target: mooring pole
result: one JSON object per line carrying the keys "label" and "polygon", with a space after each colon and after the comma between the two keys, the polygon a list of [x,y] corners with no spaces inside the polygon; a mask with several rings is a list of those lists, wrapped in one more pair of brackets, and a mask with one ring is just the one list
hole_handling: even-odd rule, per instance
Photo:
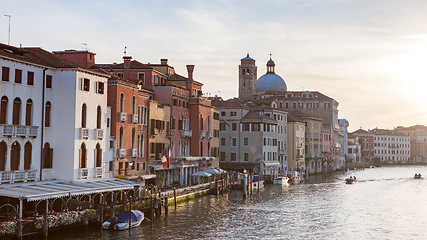
{"label": "mooring pole", "polygon": [[131,229],[132,219],[132,211],[131,213],[132,209],[132,196],[130,196],[129,199],[129,233]]}

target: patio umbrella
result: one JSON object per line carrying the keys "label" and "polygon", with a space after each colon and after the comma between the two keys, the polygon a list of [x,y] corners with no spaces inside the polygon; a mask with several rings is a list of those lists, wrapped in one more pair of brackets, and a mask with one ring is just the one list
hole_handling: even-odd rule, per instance
{"label": "patio umbrella", "polygon": [[203,171],[198,171],[200,172],[196,172],[190,175],[195,176],[208,177],[212,175],[213,174]]}

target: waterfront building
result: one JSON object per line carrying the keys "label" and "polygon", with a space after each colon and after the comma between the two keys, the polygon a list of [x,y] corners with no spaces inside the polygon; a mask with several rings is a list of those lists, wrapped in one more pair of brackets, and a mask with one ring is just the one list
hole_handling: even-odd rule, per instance
{"label": "waterfront building", "polygon": [[361,148],[360,140],[358,136],[349,134],[348,138],[346,162],[346,167],[349,168],[357,167],[361,167],[363,163],[361,153],[362,153]]}
{"label": "waterfront building", "polygon": [[407,163],[410,159],[410,147],[411,143],[410,141],[410,137],[404,133],[395,130],[379,129],[377,128],[369,131],[371,132],[369,133],[374,134],[374,158],[378,159],[380,162],[387,163]]}
{"label": "waterfront building", "polygon": [[253,99],[254,93],[255,84],[257,81],[257,67],[255,64],[255,60],[250,57],[248,53],[246,57],[241,59],[241,63],[239,66],[239,99],[243,100],[244,101]]}
{"label": "waterfront building", "polygon": [[352,135],[352,138],[357,137],[361,145],[361,154],[362,162],[371,164],[373,163],[374,153],[374,135],[367,131],[362,129],[359,129],[349,134]]}
{"label": "waterfront building", "polygon": [[106,90],[108,75],[68,61],[40,48],[17,48],[0,43],[0,61],[2,78],[0,83],[1,95],[0,126],[0,160],[1,182],[6,183],[56,179],[67,180],[82,180],[109,177],[109,158],[108,137],[110,112],[107,106],[107,94]]}
{"label": "waterfront building", "polygon": [[288,158],[288,170],[295,170],[302,171],[306,169],[305,158],[305,125],[304,121],[298,119],[291,116],[288,116],[287,138],[288,148],[287,154]]}
{"label": "waterfront building", "polygon": [[349,122],[345,119],[339,119],[338,122],[339,129],[337,133],[336,140],[333,147],[334,151],[334,156],[335,168],[338,169],[343,169],[345,166],[346,162],[346,158],[348,155],[348,130]]}
{"label": "waterfront building", "polygon": [[411,147],[411,160],[415,162],[413,163],[427,162],[427,127],[422,125],[413,125],[415,126],[405,127],[400,126],[395,129],[395,130],[404,134],[410,137]]}
{"label": "waterfront building", "polygon": [[321,119],[314,117],[308,114],[298,110],[290,111],[289,115],[305,123],[305,165],[309,173],[313,173],[322,172],[322,157],[323,159],[322,150],[322,128],[323,124]]}
{"label": "waterfront building", "polygon": [[330,125],[328,124],[323,124],[322,127],[322,163],[323,171],[327,171],[330,164],[333,163],[333,148],[332,129]]}

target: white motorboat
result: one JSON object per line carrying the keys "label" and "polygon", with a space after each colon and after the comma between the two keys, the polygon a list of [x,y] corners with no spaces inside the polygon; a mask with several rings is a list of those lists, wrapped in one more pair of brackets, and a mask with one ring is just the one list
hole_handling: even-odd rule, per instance
{"label": "white motorboat", "polygon": [[273,180],[273,184],[278,185],[287,185],[289,184],[288,180],[289,182],[289,178],[285,176],[280,176],[278,177]]}
{"label": "white motorboat", "polygon": [[[125,211],[109,220],[104,222],[103,224],[103,228],[105,229],[118,230],[122,230],[129,229],[129,211]],[[138,210],[131,210],[131,221],[130,228],[138,227],[144,219],[144,213]]]}

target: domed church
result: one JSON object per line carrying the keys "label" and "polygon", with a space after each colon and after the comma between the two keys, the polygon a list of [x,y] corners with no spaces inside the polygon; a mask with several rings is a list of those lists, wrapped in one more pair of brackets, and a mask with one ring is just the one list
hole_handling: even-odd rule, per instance
{"label": "domed church", "polygon": [[255,64],[255,60],[249,57],[249,53],[245,58],[241,59],[241,64],[239,67],[239,98],[243,100],[248,100],[254,98],[264,98],[269,96],[278,95],[284,95],[287,91],[287,87],[285,82],[282,77],[281,77],[275,73],[275,64],[270,55],[270,60],[266,63],[267,68],[267,72],[263,75],[256,81],[254,81],[256,78],[257,68]]}

